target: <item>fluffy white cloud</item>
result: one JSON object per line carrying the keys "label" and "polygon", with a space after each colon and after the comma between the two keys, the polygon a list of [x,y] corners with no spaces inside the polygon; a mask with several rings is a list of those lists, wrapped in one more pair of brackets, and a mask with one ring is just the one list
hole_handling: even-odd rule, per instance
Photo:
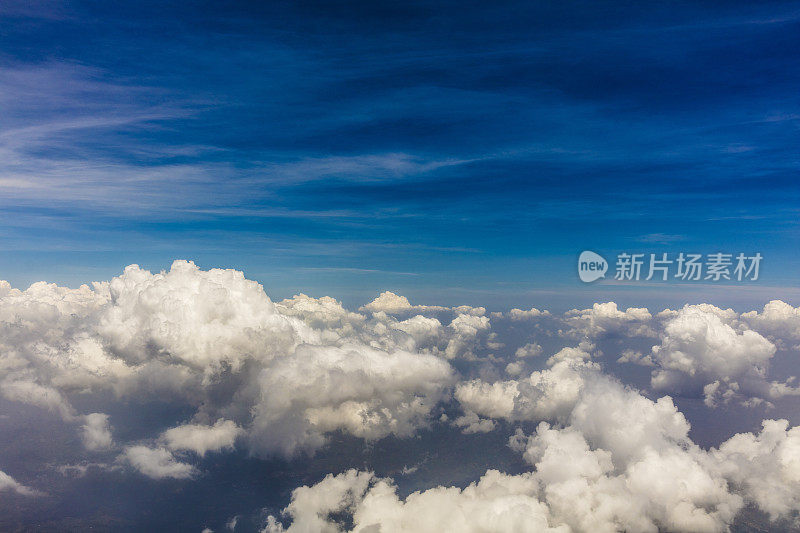
{"label": "fluffy white cloud", "polygon": [[517,349],[515,353],[515,357],[520,358],[532,357],[536,357],[540,356],[543,352],[542,346],[537,343],[529,343]]}
{"label": "fluffy white cloud", "polygon": [[[450,308],[438,306],[412,305],[405,296],[398,295],[390,291],[385,291],[371,302],[364,306],[360,309],[374,313],[383,312],[389,314],[396,314],[410,312],[433,312],[450,310]],[[463,306],[463,312],[468,312],[473,309],[468,306]],[[460,308],[452,308],[457,311]]]}
{"label": "fluffy white cloud", "polygon": [[13,477],[2,471],[0,471],[0,492],[7,491],[11,491],[24,496],[34,496],[41,495],[40,492],[17,482]]}
{"label": "fluffy white cloud", "polygon": [[190,450],[203,457],[209,451],[217,451],[227,448],[233,448],[236,438],[244,432],[231,420],[220,419],[211,426],[196,424],[185,424],[168,430],[163,433],[162,438],[171,450]]}
{"label": "fluffy white cloud", "polygon": [[624,311],[619,310],[615,302],[607,302],[605,303],[595,303],[591,309],[569,311],[565,315],[567,322],[572,329],[569,333],[573,335],[583,335],[591,338],[603,336],[616,335],[630,337],[638,336],[655,338],[656,334],[651,325],[652,316],[647,308],[629,308]]}
{"label": "fluffy white cloud", "polygon": [[380,438],[390,434],[409,436],[420,426],[426,425],[432,410],[443,397],[454,380],[452,368],[437,356],[399,351],[388,353],[358,345],[345,345],[338,347],[302,345],[289,355],[276,359],[270,367],[261,371],[257,381],[260,397],[253,409],[254,416],[250,433],[251,444],[255,449],[278,450],[288,455],[298,449],[314,450],[325,443],[325,433],[340,429],[369,440]]}
{"label": "fluffy white cloud", "polygon": [[[468,351],[478,330],[489,328],[487,317],[459,314],[447,329],[436,319],[417,315],[401,321],[377,311],[371,317],[347,311],[335,299],[300,296],[274,304],[260,285],[234,270],[201,270],[189,261],[176,261],[168,272],[152,273],[133,265],[111,281],[73,289],[38,282],[23,292],[3,285],[0,298],[0,395],[47,409],[71,422],[82,423],[86,446],[97,450],[110,446],[111,438],[101,414],[80,416],[68,400],[71,394],[91,394],[146,401],[154,395],[196,406],[198,420],[227,419],[245,432],[245,442],[258,452],[291,454],[301,450],[312,451],[325,443],[327,433],[340,430],[371,440],[391,434],[406,435],[428,423],[428,417],[455,380],[451,366],[437,355],[449,348],[452,356]],[[176,443],[190,431],[170,433]],[[224,427],[209,433],[222,439]],[[203,453],[201,444],[187,448]]]}
{"label": "fluffy white cloud", "polygon": [[[482,532],[551,531],[602,532],[630,531],[725,532],[747,500],[757,505],[774,519],[790,517],[800,510],[800,428],[789,428],[786,421],[765,421],[761,434],[740,434],[707,453],[688,440],[688,424],[667,398],[654,403],[615,381],[599,377],[592,402],[580,404],[589,411],[576,414],[568,426],[554,427],[543,421],[529,438],[519,431],[510,442],[534,468],[533,472],[511,475],[492,470],[467,487],[436,487],[400,498],[392,481],[354,470],[327,477],[315,485],[296,488],[284,514],[292,523],[287,527],[270,515],[263,533],[315,531],[377,531],[399,533],[446,531]],[[352,529],[342,525],[344,515],[352,519]]]}
{"label": "fluffy white cloud", "polygon": [[551,359],[549,369],[532,373],[528,379],[490,382],[475,380],[457,385],[455,396],[465,411],[462,426],[471,431],[490,418],[512,421],[542,421],[534,434],[527,437],[519,430],[510,442],[535,469],[531,475],[540,485],[539,500],[548,507],[553,524],[566,524],[574,531],[725,531],[746,501],[753,502],[777,519],[800,511],[796,491],[800,473],[800,435],[795,428],[788,430],[786,422],[767,423],[761,435],[740,435],[709,452],[700,448],[689,439],[689,424],[668,396],[653,401],[602,372],[597,365],[578,356]]}
{"label": "fluffy white cloud", "polygon": [[109,285],[112,304],[104,309],[99,321],[97,331],[112,354],[118,355],[130,363],[143,363],[159,355],[169,363],[188,370],[196,370],[208,375],[225,365],[239,369],[247,357],[255,355],[264,360],[290,349],[298,342],[312,342],[316,340],[313,330],[297,319],[279,314],[258,283],[246,279],[240,271],[215,269],[201,272],[192,262],[175,261],[168,273],[152,274],[135,266],[128,266],[123,275],[112,280]]}
{"label": "fluffy white cloud", "polygon": [[772,343],[757,332],[744,328],[735,329],[720,317],[720,313],[703,306],[686,306],[666,324],[660,345],[654,346],[652,350],[652,360],[658,368],[653,371],[652,386],[657,389],[675,391],[702,389],[709,405],[736,397],[768,399],[797,392],[786,383],[769,383],[766,378],[770,360],[777,350]]}
{"label": "fluffy white cloud", "polygon": [[691,448],[687,451],[668,440],[661,441],[659,446],[645,446],[629,456],[620,456],[612,451],[591,444],[577,427],[571,426],[564,429],[554,429],[543,422],[525,445],[525,456],[536,469],[535,476],[542,486],[543,498],[553,513],[576,531],[716,531],[724,531],[742,504],[741,497],[728,492],[726,481],[702,464],[702,454]]}
{"label": "fluffy white cloud", "polygon": [[523,365],[519,362],[513,362],[506,365],[505,369],[506,373],[512,376],[516,376],[520,375],[523,371]]}
{"label": "fluffy white cloud", "polygon": [[197,471],[195,467],[189,464],[181,462],[167,449],[162,447],[152,448],[143,445],[127,446],[118,459],[119,462],[127,463],[145,476],[155,479],[187,479],[196,475]]}
{"label": "fluffy white cloud", "polygon": [[[572,411],[588,378],[597,371],[596,365],[581,358],[550,359],[550,368],[532,373],[526,378],[489,383],[479,379],[462,382],[456,386],[454,397],[460,403],[470,421],[478,417],[502,419],[512,422],[534,420],[565,419]],[[564,349],[573,350],[577,353],[586,353],[578,349]],[[470,428],[479,422],[474,421]]]}
{"label": "fluffy white cloud", "polygon": [[331,519],[332,515],[346,513],[352,515],[354,526],[350,531],[397,533],[437,533],[442,531],[516,533],[570,532],[565,525],[551,527],[548,507],[537,499],[538,485],[531,475],[511,476],[495,471],[489,471],[479,481],[463,489],[452,487],[439,487],[412,494],[401,500],[391,480],[377,479],[370,473],[351,470],[336,476],[330,475],[315,486],[297,488],[285,513],[294,521],[286,530],[274,517],[269,517],[264,533],[337,532],[343,531],[342,527]]}
{"label": "fluffy white cloud", "polygon": [[529,310],[523,310],[516,308],[512,308],[508,313],[509,319],[516,321],[522,321],[535,318],[541,317],[545,317],[552,316],[550,312],[546,310],[540,310],[536,308],[532,308]]}
{"label": "fluffy white cloud", "polygon": [[800,511],[800,426],[790,428],[787,420],[764,420],[761,433],[755,435],[751,433],[738,434],[721,445],[719,449],[713,451],[713,456],[719,463],[721,471],[741,490],[773,519],[787,516]]}
{"label": "fluffy white cloud", "polygon": [[740,318],[752,328],[779,344],[788,348],[800,349],[800,312],[800,307],[794,307],[780,300],[773,300],[766,304],[761,312],[753,311],[742,314]]}
{"label": "fluffy white cloud", "polygon": [[[724,531],[745,502],[752,502],[777,519],[798,512],[799,433],[784,422],[766,422],[762,433],[738,435],[714,450],[702,450],[689,439],[689,424],[668,396],[654,401],[602,372],[594,343],[607,336],[651,338],[659,329],[660,341],[648,355],[623,345],[619,361],[653,365],[652,386],[664,390],[702,389],[710,404],[731,398],[768,399],[797,392],[790,381],[770,382],[767,374],[775,343],[794,338],[795,308],[773,301],[759,313],[736,314],[707,304],[652,315],[644,308],[619,309],[611,302],[556,318],[537,310],[512,310],[505,325],[522,334],[518,339],[559,338],[545,327],[570,327],[584,338],[579,346],[556,347],[545,368],[526,374],[526,366],[540,363],[541,346],[533,342],[502,354],[503,340],[483,308],[413,306],[401,296],[385,292],[361,313],[349,312],[334,298],[299,295],[275,304],[258,284],[231,270],[201,270],[190,262],[176,261],[168,272],[152,273],[133,265],[109,282],[69,289],[39,282],[22,292],[0,282],[0,393],[6,399],[38,406],[77,426],[87,450],[122,450],[113,469],[132,468],[154,479],[192,479],[201,472],[193,463],[207,453],[244,445],[253,453],[291,455],[320,448],[336,430],[369,441],[392,435],[407,438],[439,416],[441,403],[454,397],[463,412],[452,423],[466,433],[480,433],[521,422],[532,434],[517,433],[510,442],[531,465],[531,472],[512,476],[490,470],[469,488],[437,487],[401,498],[391,481],[353,470],[296,491],[287,511],[293,531],[338,531],[342,526],[331,517],[350,513],[357,530],[370,531],[582,531]],[[103,402],[146,402],[154,396],[194,408],[191,423],[174,427],[175,419],[133,442],[114,442],[107,414],[82,414],[76,405],[104,411]],[[0,487],[24,493],[27,488],[0,474]],[[452,360],[470,378],[459,381]],[[282,527],[274,517],[267,529],[278,531]]]}
{"label": "fluffy white cloud", "polygon": [[[800,428],[789,429],[785,421],[767,421],[761,434],[736,435],[717,450],[703,451],[688,438],[689,424],[667,396],[654,402],[599,371],[595,364],[574,358],[555,361],[549,375],[556,382],[553,371],[581,372],[577,393],[561,396],[568,401],[567,413],[558,427],[542,422],[530,437],[518,430],[510,445],[521,452],[534,469],[531,473],[509,475],[490,470],[478,481],[465,488],[437,487],[400,498],[391,480],[377,479],[368,472],[351,471],[327,477],[318,484],[297,489],[284,513],[292,522],[286,529],[276,518],[270,517],[264,532],[297,531],[345,531],[344,525],[332,517],[351,516],[354,531],[418,532],[433,531],[572,531],[595,532],[636,531],[725,532],[748,500],[778,519],[800,511],[798,484],[800,479]],[[458,388],[457,396],[462,403],[493,417],[535,420],[543,416],[555,417],[555,411],[544,409],[516,414],[521,382],[484,383],[475,381]],[[472,413],[462,418],[469,431],[480,431],[481,420]],[[535,403],[548,395],[539,392],[527,396]],[[541,372],[533,381],[543,379]]]}
{"label": "fluffy white cloud", "polygon": [[629,349],[625,349],[617,360],[618,363],[630,363],[645,366],[655,366],[655,365],[650,354],[646,355],[639,351]]}
{"label": "fluffy white cloud", "polygon": [[113,446],[113,440],[108,415],[101,413],[92,413],[84,417],[83,433],[82,437],[85,448],[89,450],[96,451],[108,450]]}
{"label": "fluffy white cloud", "polygon": [[485,316],[472,314],[466,314],[460,313],[449,324],[448,329],[453,332],[445,350],[446,357],[451,359],[456,357],[475,358],[474,350],[479,342],[479,335],[489,330],[491,326],[489,318]]}
{"label": "fluffy white cloud", "polygon": [[378,312],[382,311],[388,313],[410,310],[412,307],[409,301],[406,297],[398,295],[390,291],[386,291],[382,293],[370,303],[363,306],[363,309],[373,312]]}
{"label": "fluffy white cloud", "polygon": [[775,348],[769,341],[754,331],[748,330],[738,333],[730,326],[726,324],[715,314],[704,311],[695,307],[686,307],[666,325],[664,337],[660,345],[653,348],[654,358],[662,368],[681,372],[693,376],[699,374],[719,378],[724,378],[737,375],[752,369],[763,375],[768,361],[774,354]]}

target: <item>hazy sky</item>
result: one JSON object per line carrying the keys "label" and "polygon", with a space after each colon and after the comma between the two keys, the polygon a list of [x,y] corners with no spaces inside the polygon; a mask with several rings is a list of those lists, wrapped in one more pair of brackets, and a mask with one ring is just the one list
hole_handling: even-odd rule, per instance
{"label": "hazy sky", "polygon": [[[20,287],[41,279],[73,285],[110,277],[132,262],[160,271],[177,258],[194,259],[201,267],[237,267],[281,297],[303,291],[362,304],[386,288],[417,299],[507,307],[539,304],[565,308],[610,299],[641,305],[676,304],[697,298],[750,310],[774,297],[800,302],[797,161],[800,112],[800,4],[793,2],[650,3],[608,2],[264,2],[134,3],[5,1],[0,6],[0,275]],[[575,270],[576,256],[586,248],[613,258],[620,252],[763,253],[762,277],[745,290],[712,287],[580,285]]]}

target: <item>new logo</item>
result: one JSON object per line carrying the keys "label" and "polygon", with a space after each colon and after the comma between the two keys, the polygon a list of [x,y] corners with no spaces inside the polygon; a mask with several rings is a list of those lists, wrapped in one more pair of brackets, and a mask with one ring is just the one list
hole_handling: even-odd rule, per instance
{"label": "new logo", "polygon": [[584,251],[579,255],[578,266],[578,274],[582,282],[588,283],[604,277],[608,267],[608,263],[603,257],[596,253],[591,251]]}

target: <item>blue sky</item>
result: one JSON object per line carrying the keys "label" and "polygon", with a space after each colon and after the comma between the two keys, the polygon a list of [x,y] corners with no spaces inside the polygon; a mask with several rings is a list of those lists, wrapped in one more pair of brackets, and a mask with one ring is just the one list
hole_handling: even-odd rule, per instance
{"label": "blue sky", "polygon": [[[280,298],[301,291],[361,304],[387,288],[425,303],[568,308],[611,299],[627,305],[672,305],[701,300],[748,309],[774,298],[800,303],[798,148],[800,137],[800,2],[742,3],[347,2],[203,2],[166,5],[162,2],[11,2],[0,4],[0,274],[19,287],[40,279],[73,285],[115,275],[129,262],[160,271],[177,258],[193,259],[203,267],[233,267],[262,282],[270,295]],[[765,257],[760,281],[746,285],[613,284],[580,285],[575,272],[576,255],[587,248],[611,257],[620,252],[761,252]]]}

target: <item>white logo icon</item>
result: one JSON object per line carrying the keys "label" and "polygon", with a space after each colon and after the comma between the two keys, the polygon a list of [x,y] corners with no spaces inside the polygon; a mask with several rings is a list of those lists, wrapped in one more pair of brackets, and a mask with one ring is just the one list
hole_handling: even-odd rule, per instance
{"label": "white logo icon", "polygon": [[578,273],[581,281],[588,283],[603,277],[608,269],[608,264],[604,258],[595,252],[589,251],[584,251],[579,255],[578,266]]}

